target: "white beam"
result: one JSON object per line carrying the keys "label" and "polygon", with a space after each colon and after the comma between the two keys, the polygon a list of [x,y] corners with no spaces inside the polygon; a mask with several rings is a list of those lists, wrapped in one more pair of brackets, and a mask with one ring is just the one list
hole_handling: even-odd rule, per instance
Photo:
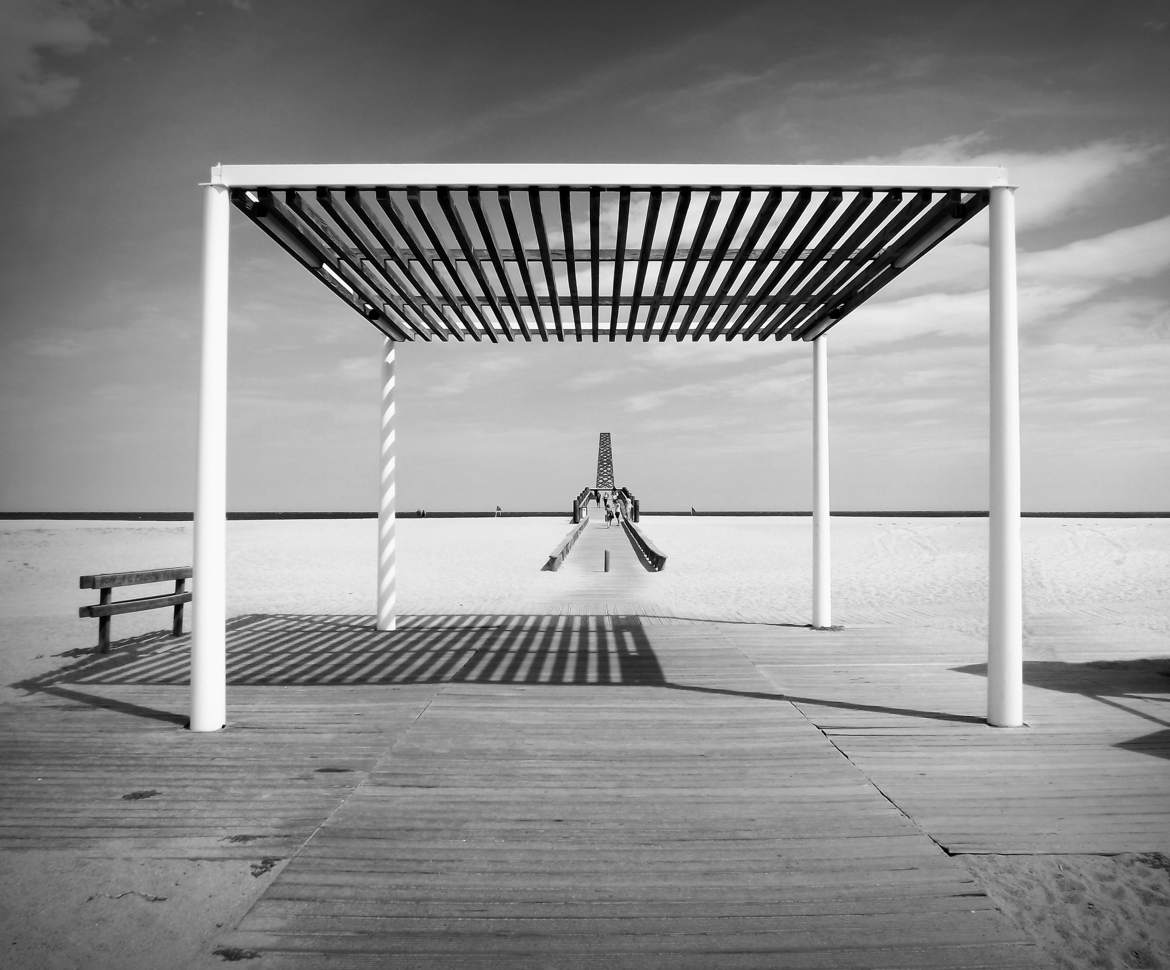
{"label": "white beam", "polygon": [[378,630],[391,631],[396,628],[396,601],[397,579],[396,546],[396,456],[395,423],[396,412],[395,363],[395,343],[388,338],[383,341],[381,355],[381,412],[379,509],[378,524],[377,603],[376,625]]}
{"label": "white beam", "polygon": [[829,472],[827,352],[827,337],[822,336],[813,341],[813,590],[813,609],[812,624],[814,628],[827,628],[832,625],[831,604],[830,511]]}
{"label": "white beam", "polygon": [[993,726],[1014,727],[1023,725],[1022,630],[1022,579],[1020,517],[1020,436],[1016,251],[1014,188],[1000,187],[991,189],[990,204],[990,472],[988,677],[988,722]]}
{"label": "white beam", "polygon": [[312,188],[319,186],[508,186],[590,186],[613,187],[677,186],[807,187],[816,189],[839,188],[975,190],[1006,184],[1006,170],[995,166],[771,165],[636,164],[277,164],[269,165],[223,165],[219,172],[224,184],[235,187]]}
{"label": "white beam", "polygon": [[196,502],[194,516],[194,585],[191,654],[191,731],[216,731],[226,724],[226,455],[229,251],[230,201],[227,187],[212,183],[204,188],[203,304],[198,425]]}

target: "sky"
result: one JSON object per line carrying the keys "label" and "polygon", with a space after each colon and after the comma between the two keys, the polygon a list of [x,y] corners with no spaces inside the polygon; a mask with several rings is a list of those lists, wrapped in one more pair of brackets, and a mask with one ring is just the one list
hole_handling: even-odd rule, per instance
{"label": "sky", "polygon": [[[213,163],[358,162],[932,163],[1005,165],[1018,187],[1023,503],[1027,511],[1170,510],[1170,10],[1164,2],[1000,2],[620,3],[237,0],[0,0],[0,182],[5,189],[0,261],[0,511],[188,510],[193,506],[201,285],[202,182]],[[399,510],[563,510],[594,475],[598,432],[612,433],[615,474],[649,509],[807,510],[811,503],[811,347],[807,344],[406,345],[398,350]],[[987,508],[987,217],[981,214],[830,333],[829,358],[833,506],[841,510]],[[377,507],[380,336],[238,214],[233,212],[230,347],[229,509],[368,511]]]}

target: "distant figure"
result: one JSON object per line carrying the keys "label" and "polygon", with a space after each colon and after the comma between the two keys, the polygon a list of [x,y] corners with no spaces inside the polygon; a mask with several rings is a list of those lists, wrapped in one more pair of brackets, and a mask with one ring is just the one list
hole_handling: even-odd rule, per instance
{"label": "distant figure", "polygon": [[502,512],[501,506],[497,505],[495,509],[495,517],[501,516]]}
{"label": "distant figure", "polygon": [[695,516],[696,512],[694,505],[693,507],[692,505],[690,514]]}
{"label": "distant figure", "polygon": [[605,514],[606,524],[607,528],[610,528],[612,523],[614,514],[612,509],[607,503],[605,510]]}

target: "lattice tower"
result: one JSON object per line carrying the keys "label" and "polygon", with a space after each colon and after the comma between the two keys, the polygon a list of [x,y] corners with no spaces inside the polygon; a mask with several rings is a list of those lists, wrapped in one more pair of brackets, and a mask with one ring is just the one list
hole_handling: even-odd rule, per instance
{"label": "lattice tower", "polygon": [[610,433],[600,433],[597,467],[596,488],[613,490],[614,486],[614,478],[612,458]]}

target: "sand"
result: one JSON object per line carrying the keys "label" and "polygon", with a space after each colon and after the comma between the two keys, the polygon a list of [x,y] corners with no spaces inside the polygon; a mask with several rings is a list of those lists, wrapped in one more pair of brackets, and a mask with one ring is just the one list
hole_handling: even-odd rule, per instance
{"label": "sand", "polygon": [[[0,949],[9,965],[35,967],[141,967],[182,964],[219,925],[230,923],[267,885],[236,863],[80,858],[57,852],[5,853],[0,893]],[[1121,856],[967,856],[962,859],[1000,908],[1044,947],[1059,968],[1170,966],[1170,873],[1165,855],[1135,853]],[[93,647],[97,622],[77,618],[77,607],[97,597],[76,587],[79,574],[190,564],[191,526],[173,523],[19,522],[0,525],[0,703],[31,703],[13,683],[61,666],[64,657]],[[1107,657],[1064,657],[1049,643],[1044,660],[1170,656],[1170,519],[1030,519],[1023,523],[1026,625],[1056,615],[1092,624]],[[986,520],[976,519],[836,519],[833,524],[834,620],[847,625],[906,623],[983,634],[986,609]],[[807,623],[809,602],[810,522],[807,518],[645,517],[644,529],[669,558],[642,608],[674,616],[776,623]],[[516,613],[571,608],[572,574],[540,571],[547,555],[569,528],[566,519],[400,520],[399,524],[400,608],[403,613]],[[229,613],[372,613],[375,531],[370,520],[229,523]],[[166,613],[114,617],[114,639],[144,634],[165,625]],[[144,944],[132,954],[119,945],[128,932]]]}

